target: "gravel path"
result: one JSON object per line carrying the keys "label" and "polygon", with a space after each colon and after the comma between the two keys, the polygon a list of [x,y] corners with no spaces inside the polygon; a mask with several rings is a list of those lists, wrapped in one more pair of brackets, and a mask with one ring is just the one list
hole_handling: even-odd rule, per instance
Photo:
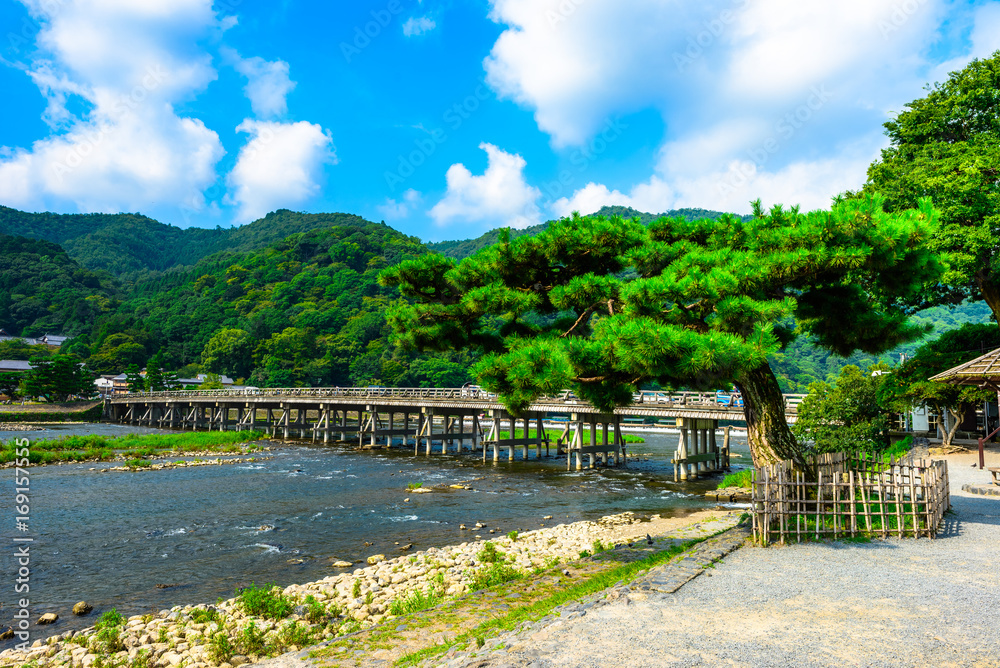
{"label": "gravel path", "polygon": [[[504,637],[498,647],[477,657],[451,660],[447,665],[498,668],[505,666],[643,666],[962,666],[975,667],[1000,666],[1000,499],[962,493],[962,484],[986,482],[989,473],[971,467],[974,455],[948,455],[953,509],[938,539],[876,541],[868,544],[825,543],[739,550],[674,593],[639,591],[584,611],[574,611],[553,622],[539,622],[518,634]],[[989,453],[987,466],[1000,466],[1000,453]]]}

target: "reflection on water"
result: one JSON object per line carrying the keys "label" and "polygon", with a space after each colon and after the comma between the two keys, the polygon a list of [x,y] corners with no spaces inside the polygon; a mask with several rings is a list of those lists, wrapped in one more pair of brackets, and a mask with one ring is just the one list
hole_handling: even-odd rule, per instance
{"label": "reflection on water", "polygon": [[[253,463],[130,473],[99,473],[91,463],[34,468],[31,475],[32,615],[53,611],[61,614],[55,633],[93,623],[91,618],[74,619],[68,609],[79,599],[93,603],[99,612],[114,606],[126,614],[144,613],[183,603],[207,602],[232,595],[236,587],[252,582],[285,584],[315,580],[337,572],[329,567],[330,558],[357,561],[378,553],[398,555],[398,545],[413,544],[415,550],[471,540],[473,532],[459,530],[458,525],[482,522],[505,533],[621,512],[679,514],[708,506],[700,494],[717,484],[717,479],[675,485],[669,460],[678,440],[676,434],[644,434],[647,443],[629,445],[630,452],[649,455],[631,458],[628,468],[566,472],[565,458],[493,463],[469,455],[418,457],[407,451],[355,451],[342,447],[295,444],[274,451],[272,459]],[[119,433],[152,431],[111,425],[72,425],[36,433],[0,432],[0,439],[49,437],[73,433]],[[473,489],[419,494],[407,493],[408,482],[426,486],[465,483]],[[7,509],[13,506],[13,472],[8,470],[11,483],[0,486],[0,498]],[[732,450],[744,456],[733,461],[749,463],[745,442],[737,437]],[[2,593],[3,611],[15,610],[12,587]],[[8,523],[0,537],[9,546],[14,535]]]}

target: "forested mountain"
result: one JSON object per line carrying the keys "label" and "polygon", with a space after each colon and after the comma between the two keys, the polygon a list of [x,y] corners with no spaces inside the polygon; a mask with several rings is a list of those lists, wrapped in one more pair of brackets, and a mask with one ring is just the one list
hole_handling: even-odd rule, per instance
{"label": "forested mountain", "polygon": [[333,225],[356,226],[368,224],[363,218],[349,214],[306,214],[283,210],[276,211],[263,218],[241,227],[207,229],[195,228],[184,229],[162,223],[139,214],[72,214],[28,213],[0,206],[0,234],[15,234],[60,244],[70,257],[87,268],[106,271],[129,280],[136,280],[151,272],[164,271],[177,266],[191,266],[207,256],[220,252],[242,252],[261,249],[291,234]]}
{"label": "forested mountain", "polygon": [[[473,361],[467,354],[420,356],[398,350],[390,343],[384,310],[399,294],[376,284],[380,270],[405,258],[436,250],[460,258],[498,239],[499,229],[473,240],[424,244],[389,227],[346,214],[305,214],[281,210],[240,229],[182,230],[134,214],[61,216],[50,214],[27,214],[0,207],[0,230],[16,226],[37,238],[0,235],[0,326],[13,334],[65,333],[76,337],[62,349],[86,360],[91,369],[103,373],[120,372],[132,363],[141,365],[162,349],[167,367],[190,373],[214,370],[259,386],[346,385],[456,386],[470,379],[467,371]],[[849,362],[863,367],[876,360],[859,354],[844,360],[798,339],[772,361],[784,391],[805,392],[810,382],[825,379]],[[990,312],[981,302],[954,308],[938,307],[921,312],[914,319],[934,326],[934,336],[967,322],[989,322]],[[651,220],[657,216],[619,207],[606,207],[598,213]],[[719,212],[685,208],[665,214],[690,218],[721,216]],[[39,352],[7,346],[5,354],[17,357]],[[913,352],[917,343],[881,357],[898,360],[898,352]],[[536,233],[545,226],[512,232],[512,236]],[[114,267],[123,280],[93,267]]]}
{"label": "forested mountain", "polygon": [[390,345],[384,312],[397,293],[377,286],[377,274],[386,266],[428,251],[417,239],[402,234],[382,224],[366,223],[326,227],[290,236],[261,251],[217,255],[204,259],[192,269],[176,269],[138,284],[116,312],[98,319],[92,335],[86,340],[89,366],[98,371],[119,371],[131,363],[141,364],[154,352],[162,349],[169,368],[204,363],[204,370],[225,373],[259,386],[465,383],[469,361],[459,356],[415,359]]}
{"label": "forested mountain", "polygon": [[0,327],[10,333],[33,337],[48,333],[63,333],[73,335],[88,331],[92,322],[102,314],[116,308],[120,292],[116,281],[106,272],[95,272],[79,265],[57,244],[41,240],[0,234]]}
{"label": "forested mountain", "polygon": [[[643,224],[647,224],[661,217],[681,217],[689,220],[706,219],[716,219],[723,215],[723,212],[694,208],[675,209],[662,214],[654,214],[641,212],[629,207],[619,206],[606,206],[591,215],[609,216],[617,215],[626,218],[638,218]],[[464,259],[482,248],[498,242],[502,229],[493,229],[474,239],[428,243],[428,248],[449,257]],[[538,234],[548,226],[548,222],[522,229],[509,229],[511,239],[522,236]],[[741,218],[748,219],[749,215]]]}

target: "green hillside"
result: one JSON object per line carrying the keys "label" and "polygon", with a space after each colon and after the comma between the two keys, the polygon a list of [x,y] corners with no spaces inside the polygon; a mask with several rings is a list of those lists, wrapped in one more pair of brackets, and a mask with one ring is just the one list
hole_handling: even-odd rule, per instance
{"label": "green hillside", "polygon": [[74,335],[88,331],[92,322],[102,314],[116,308],[120,293],[117,283],[107,272],[91,271],[76,262],[57,244],[41,240],[0,234],[0,327],[10,333],[33,337],[46,333]]}
{"label": "green hillside", "polygon": [[87,268],[107,271],[116,276],[134,280],[149,272],[157,272],[180,266],[191,266],[207,256],[223,251],[242,252],[261,249],[291,234],[334,225],[347,226],[360,226],[368,223],[361,217],[349,214],[306,214],[280,210],[245,226],[223,229],[182,228],[165,224],[139,214],[72,214],[28,213],[0,206],[0,234],[15,234],[60,244],[70,257]]}

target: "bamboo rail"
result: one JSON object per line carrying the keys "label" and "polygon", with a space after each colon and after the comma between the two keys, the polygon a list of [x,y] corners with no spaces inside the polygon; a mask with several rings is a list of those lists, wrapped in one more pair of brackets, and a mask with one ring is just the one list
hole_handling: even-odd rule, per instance
{"label": "bamboo rail", "polygon": [[808,462],[817,472],[816,481],[807,481],[801,471],[795,471],[789,461],[755,469],[752,490],[753,533],[755,542],[764,545],[774,542],[801,542],[805,539],[843,538],[860,536],[934,538],[950,504],[947,462],[892,458],[887,462],[870,456],[850,457],[841,452],[815,456]]}

